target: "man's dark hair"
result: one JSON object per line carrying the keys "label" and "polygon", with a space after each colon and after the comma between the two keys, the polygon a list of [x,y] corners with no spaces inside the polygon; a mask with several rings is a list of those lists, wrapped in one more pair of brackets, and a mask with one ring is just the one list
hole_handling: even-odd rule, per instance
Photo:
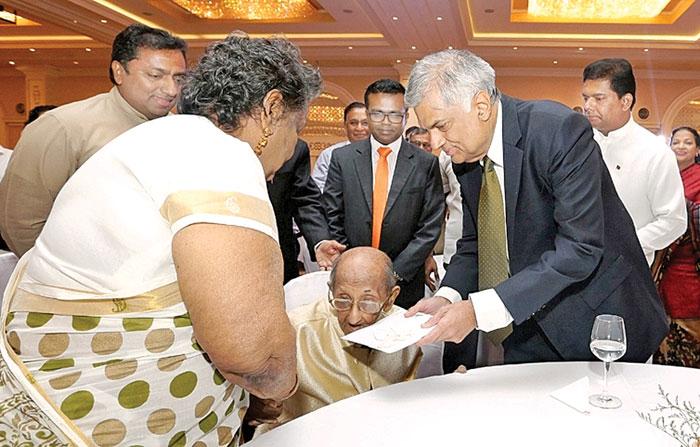
{"label": "man's dark hair", "polygon": [[58,106],[52,105],[40,105],[36,106],[30,110],[27,120],[24,125],[26,126],[36,120],[44,113],[48,111],[56,108]]}
{"label": "man's dark hair", "polygon": [[368,98],[370,94],[384,93],[389,94],[405,94],[405,88],[397,81],[389,79],[382,79],[374,82],[368,86],[365,92],[364,96],[364,100],[365,104],[368,104]]}
{"label": "man's dark hair", "polygon": [[350,111],[354,109],[366,109],[366,105],[363,103],[356,101],[354,101],[347,105],[344,110],[344,121],[347,121],[347,116]]}
{"label": "man's dark hair", "polygon": [[184,57],[186,58],[187,43],[182,39],[174,36],[166,31],[154,28],[141,24],[132,24],[127,27],[118,34],[113,41],[111,58],[109,72],[111,82],[116,85],[111,66],[111,61],[117,61],[126,68],[128,61],[135,59],[138,55],[138,49],[145,48],[159,50],[180,50]]}
{"label": "man's dark hair", "polygon": [[405,138],[406,140],[410,139],[411,136],[416,135],[420,135],[425,134],[430,132],[426,129],[418,126],[410,126],[405,132]]}
{"label": "man's dark hair", "polygon": [[593,62],[585,67],[583,74],[583,81],[605,79],[609,81],[611,88],[620,98],[628,93],[632,95],[632,106],[634,106],[636,99],[636,83],[631,64],[626,59],[618,58],[610,58],[608,59],[603,59]]}

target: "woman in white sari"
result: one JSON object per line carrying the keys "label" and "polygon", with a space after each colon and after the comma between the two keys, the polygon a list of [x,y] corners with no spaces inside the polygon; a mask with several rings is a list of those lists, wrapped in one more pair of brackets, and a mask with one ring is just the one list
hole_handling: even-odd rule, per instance
{"label": "woman in white sari", "polygon": [[248,404],[248,393],[280,400],[294,393],[296,381],[294,334],[283,308],[282,266],[273,211],[268,199],[265,181],[291,156],[309,102],[319,94],[322,80],[316,70],[302,63],[297,48],[283,38],[253,39],[241,34],[235,34],[210,46],[183,86],[179,107],[181,114],[146,122],[116,138],[82,166],[61,191],[36,246],[21,259],[4,296],[0,375],[0,443],[39,445],[99,445],[186,446],[227,445],[238,441],[241,416]]}

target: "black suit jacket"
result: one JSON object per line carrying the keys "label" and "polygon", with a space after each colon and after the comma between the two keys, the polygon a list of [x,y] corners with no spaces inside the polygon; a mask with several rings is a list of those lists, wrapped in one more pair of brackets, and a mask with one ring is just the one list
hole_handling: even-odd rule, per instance
{"label": "black suit jacket", "polygon": [[[382,226],[382,234],[379,248],[392,259],[395,272],[403,279],[400,283],[402,290],[396,302],[399,306],[408,307],[424,296],[424,282],[423,267],[425,259],[431,254],[440,232],[444,206],[444,199],[439,169],[438,158],[402,141],[393,175]],[[373,175],[370,140],[368,139],[337,149],[333,153],[323,194],[323,201],[332,238],[351,247],[371,245],[372,231],[372,209]]]}
{"label": "black suit jacket", "polygon": [[307,243],[310,254],[314,258],[314,246],[320,241],[330,239],[322,204],[320,191],[310,176],[310,157],[308,145],[302,140],[298,140],[293,155],[276,173],[272,181],[267,183],[269,197],[274,209],[279,235],[279,241],[284,261],[284,283],[298,276],[298,267],[297,262],[298,250],[297,239],[293,233],[292,218],[296,222]]}
{"label": "black suit jacket", "polygon": [[[625,361],[646,361],[656,350],[668,329],[665,313],[655,288],[632,222],[617,194],[587,120],[561,104],[543,101],[522,101],[504,96],[502,101],[504,168],[507,236],[511,277],[494,288],[514,319],[514,336],[522,323],[534,321],[554,348],[565,360],[586,360],[594,358],[589,349],[590,333],[596,315],[608,313],[623,316],[629,341]],[[477,214],[482,167],[477,163],[454,165],[461,187],[464,208],[463,235],[442,284],[456,289],[464,296],[478,289]],[[507,339],[504,346],[508,358],[509,343]]]}

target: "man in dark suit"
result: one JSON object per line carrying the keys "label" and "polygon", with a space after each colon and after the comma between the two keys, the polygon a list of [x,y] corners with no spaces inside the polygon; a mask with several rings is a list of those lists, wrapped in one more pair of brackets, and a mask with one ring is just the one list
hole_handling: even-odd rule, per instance
{"label": "man in dark suit", "polygon": [[[591,327],[597,314],[617,314],[624,318],[629,342],[623,361],[645,362],[653,354],[668,330],[665,313],[657,294],[631,220],[617,194],[586,118],[562,105],[543,101],[522,101],[500,95],[495,86],[495,72],[485,61],[465,50],[448,50],[427,56],[412,68],[406,102],[415,108],[421,124],[431,131],[431,143],[451,156],[461,188],[464,212],[462,237],[436,297],[423,300],[408,313],[427,312],[435,315],[426,325],[437,325],[419,344],[442,340],[458,342],[476,328],[504,341],[505,363],[594,359],[589,349]],[[494,273],[502,274],[501,280],[494,280]]]}
{"label": "man in dark suit", "polygon": [[395,304],[407,308],[424,296],[423,264],[438,239],[443,213],[444,201],[437,157],[424,152],[402,139],[407,113],[404,103],[405,88],[396,81],[385,79],[374,82],[367,88],[365,95],[371,135],[369,139],[356,142],[333,152],[323,196],[323,201],[332,238],[349,247],[372,246],[385,252],[392,260],[402,290]]}
{"label": "man in dark suit", "polygon": [[298,276],[299,272],[297,261],[299,250],[297,239],[294,234],[292,218],[296,222],[308,246],[309,252],[319,263],[322,268],[329,268],[333,260],[344,248],[330,238],[322,204],[320,191],[310,177],[310,157],[308,145],[302,140],[298,140],[293,155],[276,173],[273,179],[267,183],[269,197],[274,209],[279,236],[279,242],[284,262],[284,283]]}

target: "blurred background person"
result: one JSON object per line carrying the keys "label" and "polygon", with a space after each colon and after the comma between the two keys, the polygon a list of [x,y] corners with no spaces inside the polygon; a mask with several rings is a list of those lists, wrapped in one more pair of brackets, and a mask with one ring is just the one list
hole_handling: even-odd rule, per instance
{"label": "blurred background person", "polygon": [[319,71],[302,62],[298,49],[284,38],[252,39],[239,32],[209,46],[196,67],[187,76],[177,114],[139,125],[114,139],[73,175],[62,189],[36,245],[21,259],[5,298],[9,301],[2,319],[13,356],[3,356],[22,390],[42,390],[34,402],[58,426],[70,431],[69,439],[81,438],[102,445],[238,445],[238,430],[249,392],[264,398],[283,400],[296,391],[296,360],[293,330],[284,309],[282,265],[274,214],[265,184],[292,154],[310,103],[322,90]]}
{"label": "blurred background person", "polygon": [[312,174],[312,178],[322,193],[323,191],[332,154],[335,149],[346,146],[351,143],[369,138],[369,128],[366,105],[360,102],[352,102],[345,107],[344,112],[344,124],[348,140],[340,142],[328,147],[322,151],[316,161]]}
{"label": "blurred background person", "polygon": [[422,128],[417,126],[413,126],[406,130],[405,135],[406,140],[410,143],[418,147],[427,152],[432,153],[432,147],[430,141],[430,136],[427,129]]}
{"label": "blurred background person", "polygon": [[617,193],[634,223],[638,240],[645,254],[648,264],[652,265],[656,251],[664,249],[683,233],[687,225],[682,183],[673,155],[657,136],[634,121],[631,111],[636,101],[636,82],[631,64],[626,59],[601,59],[586,66],[583,72],[582,96],[584,112],[594,130],[594,139],[598,144]]}
{"label": "blurred background person", "polygon": [[45,112],[36,120],[25,127],[14,150],[14,154],[0,185],[0,206],[4,210],[0,217],[0,232],[12,251],[19,257],[33,246],[44,225],[58,193],[75,171],[108,142],[125,131],[149,120],[167,115],[175,105],[186,68],[186,42],[165,31],[134,23],[121,31],[113,41],[109,74],[113,87],[110,91]]}
{"label": "blurred background person", "polygon": [[698,161],[700,154],[700,136],[697,130],[691,127],[679,127],[673,131],[671,138],[671,148],[675,154],[683,183],[688,215],[688,227],[685,233],[668,248],[662,259],[659,290],[665,304],[666,310],[671,318],[671,331],[662,344],[655,358],[655,362],[672,365],[700,368],[700,165]]}
{"label": "blurred background person", "polygon": [[28,115],[27,121],[23,124],[26,126],[38,119],[42,115],[46,112],[58,107],[54,105],[40,105],[31,109]]}

